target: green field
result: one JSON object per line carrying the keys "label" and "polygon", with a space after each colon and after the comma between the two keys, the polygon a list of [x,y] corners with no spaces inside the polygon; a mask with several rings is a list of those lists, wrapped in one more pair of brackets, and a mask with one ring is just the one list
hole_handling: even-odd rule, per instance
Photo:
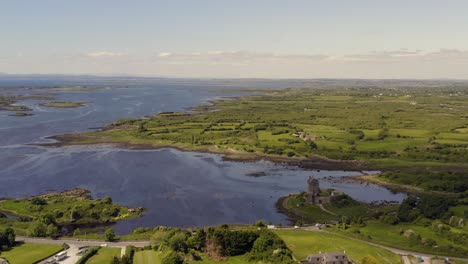
{"label": "green field", "polygon": [[133,264],[160,264],[163,257],[164,257],[164,253],[160,251],[149,250],[146,250],[142,251],[137,251],[134,256]]}
{"label": "green field", "polygon": [[356,263],[360,263],[363,258],[370,255],[377,259],[379,263],[387,263],[391,264],[400,263],[400,257],[397,255],[387,250],[383,249],[360,242],[328,233],[302,230],[278,230],[274,232],[279,235],[286,243],[288,247],[292,250],[295,257],[299,260],[304,260],[307,255],[322,252],[341,252],[346,251],[346,254]]}
{"label": "green field", "polygon": [[57,137],[69,144],[119,143],[143,145],[154,148],[171,146],[191,150],[201,150],[219,153],[224,153],[236,158],[281,157],[301,160],[310,157],[326,157],[338,160],[359,160],[366,164],[377,168],[419,166],[451,166],[466,167],[468,163],[468,133],[464,133],[468,125],[466,111],[468,104],[468,96],[463,93],[465,88],[459,88],[460,96],[449,96],[452,90],[432,90],[425,88],[385,90],[387,89],[291,89],[275,90],[274,94],[266,90],[264,96],[248,96],[233,100],[218,100],[213,105],[196,107],[194,113],[162,113],[147,119],[127,119],[117,121],[102,131],[85,133]]}
{"label": "green field", "polygon": [[[457,247],[466,250],[468,249],[467,244],[459,243],[450,240],[446,237],[426,226],[410,223],[401,223],[397,225],[390,225],[375,220],[371,221],[367,221],[365,227],[359,227],[353,226],[345,231],[335,228],[331,230],[350,236],[380,244],[411,251],[422,252],[433,254],[448,255],[457,255],[453,252],[447,252],[447,247]],[[402,234],[407,230],[411,230],[421,237],[421,239],[432,239],[437,242],[437,247],[425,247],[420,243],[416,243]],[[451,231],[457,233],[463,233],[467,234],[466,230],[456,228],[452,228]]]}
{"label": "green field", "polygon": [[7,259],[11,264],[26,264],[35,263],[35,262],[46,258],[55,254],[63,249],[61,246],[55,245],[50,245],[28,244],[23,244],[18,246],[13,247],[11,250],[0,253],[0,257]]}
{"label": "green field", "polygon": [[121,253],[121,249],[119,248],[100,248],[97,254],[90,258],[86,263],[87,264],[110,264],[113,257],[120,257]]}

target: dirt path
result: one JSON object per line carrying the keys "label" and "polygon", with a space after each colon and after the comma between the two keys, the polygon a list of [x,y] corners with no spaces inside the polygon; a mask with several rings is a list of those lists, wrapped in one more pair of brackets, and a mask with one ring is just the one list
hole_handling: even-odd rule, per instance
{"label": "dirt path", "polygon": [[326,209],[323,205],[324,204],[318,204],[319,208],[323,211],[332,215],[338,216],[337,214],[330,211]]}
{"label": "dirt path", "polygon": [[407,255],[404,255],[402,256],[403,264],[412,264],[408,256]]}

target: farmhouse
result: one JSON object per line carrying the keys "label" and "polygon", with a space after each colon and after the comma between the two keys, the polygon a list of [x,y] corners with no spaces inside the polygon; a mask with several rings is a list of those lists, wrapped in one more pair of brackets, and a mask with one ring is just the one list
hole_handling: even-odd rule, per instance
{"label": "farmhouse", "polygon": [[301,261],[301,264],[349,264],[353,263],[347,256],[345,253],[341,253],[340,252],[336,253],[326,253],[314,254],[308,255],[305,261]]}

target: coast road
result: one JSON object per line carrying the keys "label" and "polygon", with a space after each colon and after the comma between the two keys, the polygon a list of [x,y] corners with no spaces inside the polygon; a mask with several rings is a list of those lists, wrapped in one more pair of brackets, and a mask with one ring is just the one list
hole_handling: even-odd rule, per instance
{"label": "coast road", "polygon": [[128,241],[112,242],[108,242],[92,240],[68,239],[57,239],[39,238],[21,237],[17,237],[16,240],[18,242],[38,244],[61,245],[65,243],[69,245],[73,245],[78,247],[89,246],[100,246],[104,244],[108,247],[115,247],[119,248],[126,247],[131,245],[137,247],[142,247],[150,245],[150,240],[140,241]]}

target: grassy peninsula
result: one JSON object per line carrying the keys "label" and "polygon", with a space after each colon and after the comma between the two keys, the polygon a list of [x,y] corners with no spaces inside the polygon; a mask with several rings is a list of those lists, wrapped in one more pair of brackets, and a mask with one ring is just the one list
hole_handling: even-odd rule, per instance
{"label": "grassy peninsula", "polygon": [[51,193],[20,199],[10,199],[0,200],[0,215],[1,212],[16,216],[17,219],[0,218],[0,226],[5,227],[12,227],[19,235],[44,236],[58,236],[61,232],[61,227],[72,225],[76,227],[91,225],[110,223],[130,218],[139,217],[144,208],[131,208],[112,203],[111,197],[106,197],[102,199],[92,199],[88,190],[80,189],[74,189],[63,192]]}
{"label": "grassy peninsula", "polygon": [[58,108],[76,108],[84,106],[90,102],[78,101],[80,102],[73,102],[69,101],[63,102],[55,101],[53,102],[49,102],[40,104],[40,106]]}

